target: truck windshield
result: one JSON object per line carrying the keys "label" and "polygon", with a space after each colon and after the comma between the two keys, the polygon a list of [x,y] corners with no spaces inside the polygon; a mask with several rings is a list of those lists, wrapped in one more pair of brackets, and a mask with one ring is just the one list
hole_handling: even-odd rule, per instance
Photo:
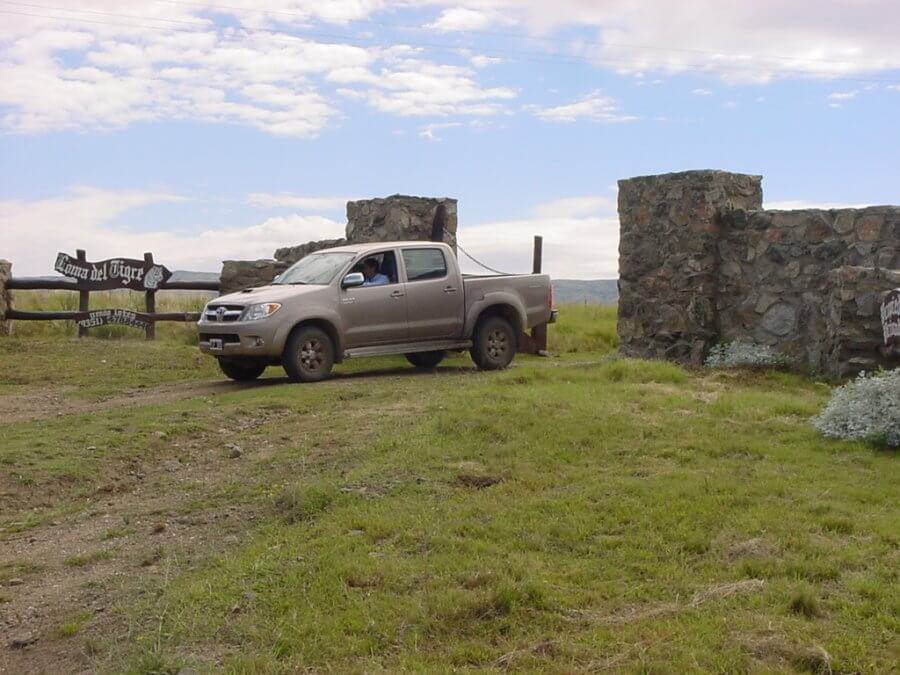
{"label": "truck windshield", "polygon": [[274,283],[281,285],[301,284],[320,285],[326,285],[330,283],[341,269],[354,257],[355,253],[336,252],[334,253],[318,253],[307,256],[288,268]]}

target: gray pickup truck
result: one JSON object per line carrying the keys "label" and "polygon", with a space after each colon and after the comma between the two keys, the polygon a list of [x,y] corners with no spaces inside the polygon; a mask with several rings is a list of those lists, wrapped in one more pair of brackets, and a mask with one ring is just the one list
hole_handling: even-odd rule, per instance
{"label": "gray pickup truck", "polygon": [[462,276],[452,249],[444,243],[412,242],[365,243],[328,249],[307,256],[290,267],[270,285],[242,290],[208,302],[198,323],[200,351],[215,356],[225,376],[239,381],[259,378],[267,366],[281,364],[291,380],[305,382],[322,380],[330,374],[333,364],[347,358],[402,354],[415,366],[425,368],[437,367],[447,351],[469,350],[477,367],[488,370],[507,367],[515,355],[519,333],[529,328],[556,320],[549,276],[543,275]]}

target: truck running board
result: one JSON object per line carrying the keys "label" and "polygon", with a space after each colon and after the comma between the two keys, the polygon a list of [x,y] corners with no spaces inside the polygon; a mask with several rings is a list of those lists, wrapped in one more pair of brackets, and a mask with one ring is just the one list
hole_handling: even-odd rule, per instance
{"label": "truck running board", "polygon": [[435,351],[448,351],[469,349],[472,345],[471,340],[450,340],[446,341],[418,342],[374,346],[349,349],[344,352],[344,358],[355,358]]}

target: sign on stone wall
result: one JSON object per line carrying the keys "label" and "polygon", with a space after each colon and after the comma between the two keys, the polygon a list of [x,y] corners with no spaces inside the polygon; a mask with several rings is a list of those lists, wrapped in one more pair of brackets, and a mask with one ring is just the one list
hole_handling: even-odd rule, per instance
{"label": "sign on stone wall", "polygon": [[104,309],[77,313],[72,317],[80,327],[89,328],[105,325],[122,325],[141,329],[145,329],[150,323],[150,319],[148,315],[143,313],[122,309]]}
{"label": "sign on stone wall", "polygon": [[881,316],[885,346],[899,354],[900,354],[900,289],[894,289],[886,294],[881,307]]}
{"label": "sign on stone wall", "polygon": [[83,261],[61,252],[57,256],[54,269],[65,276],[76,279],[79,289],[92,290],[108,290],[120,288],[126,288],[140,291],[159,290],[173,274],[166,267],[141,260],[121,258],[116,258],[98,262]]}

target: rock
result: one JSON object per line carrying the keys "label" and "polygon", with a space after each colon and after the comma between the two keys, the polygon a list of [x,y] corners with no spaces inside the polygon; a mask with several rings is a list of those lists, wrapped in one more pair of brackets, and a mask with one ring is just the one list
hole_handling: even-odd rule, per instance
{"label": "rock", "polygon": [[223,266],[220,277],[220,292],[224,294],[234,292],[242,289],[263,286],[271,283],[275,276],[287,266],[274,260],[257,260],[253,261],[225,260]]}
{"label": "rock", "polygon": [[347,239],[340,239],[322,240],[309,242],[297,246],[280,248],[275,251],[274,258],[281,263],[287,265],[291,265],[310,254],[319,250],[346,245]]}
{"label": "rock", "polygon": [[9,647],[12,649],[21,649],[33,644],[38,640],[37,636],[33,633],[29,632],[23,632],[13,636],[9,642]]}
{"label": "rock", "polygon": [[763,316],[762,321],[763,327],[769,332],[779,336],[785,336],[789,334],[793,331],[796,324],[796,310],[791,305],[781,302],[770,307]]}
{"label": "rock", "polygon": [[242,456],[243,452],[240,446],[236,445],[229,445],[229,458],[233,459],[238,458]]}
{"label": "rock", "polygon": [[879,239],[883,224],[883,220],[880,216],[872,214],[873,215],[866,215],[858,219],[856,223],[856,234],[861,241],[874,241]]}
{"label": "rock", "polygon": [[24,584],[24,580],[20,578],[10,578],[5,581],[4,585],[9,586],[18,586]]}

